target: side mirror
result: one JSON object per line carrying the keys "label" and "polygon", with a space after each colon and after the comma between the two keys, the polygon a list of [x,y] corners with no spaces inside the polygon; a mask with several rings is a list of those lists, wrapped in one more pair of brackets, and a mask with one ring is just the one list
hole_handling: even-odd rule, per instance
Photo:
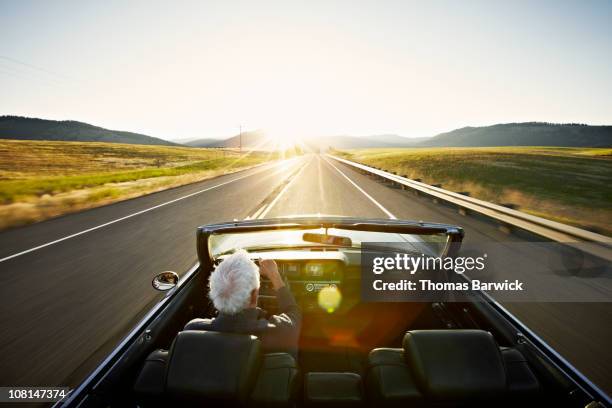
{"label": "side mirror", "polygon": [[179,280],[178,274],[172,271],[164,271],[155,276],[152,282],[152,286],[157,290],[162,291],[166,291],[171,289],[176,286]]}

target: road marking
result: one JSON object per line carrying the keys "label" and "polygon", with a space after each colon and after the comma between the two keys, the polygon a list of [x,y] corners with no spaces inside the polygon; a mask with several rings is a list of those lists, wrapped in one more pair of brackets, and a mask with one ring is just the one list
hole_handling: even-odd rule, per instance
{"label": "road marking", "polygon": [[265,217],[272,208],[301,174],[303,171],[312,160],[312,156],[311,159],[306,163],[301,168],[285,186],[273,200],[267,206],[263,206],[254,214],[249,218],[253,219],[257,218],[261,219]]}
{"label": "road marking", "polygon": [[[195,192],[169,201],[140,211],[128,215],[99,225],[46,243],[5,257],[0,259],[0,263],[38,250],[79,236],[105,227],[145,213],[174,203],[214,189],[248,177],[249,177],[276,166],[283,162],[279,162],[269,167],[264,167],[252,173],[238,177],[216,185]],[[284,164],[288,164],[295,159],[289,159],[290,161]]]}
{"label": "road marking", "polygon": [[[245,218],[245,220],[253,220],[259,218],[263,218],[272,208],[289,187],[293,182],[302,172],[307,165],[312,161],[312,156],[309,161],[303,164],[301,168],[298,169],[298,171],[294,172],[293,175],[289,175],[290,180],[285,185],[274,199],[269,203],[265,204],[260,207],[251,215]],[[267,196],[265,201],[267,200]]]}
{"label": "road marking", "polygon": [[252,215],[246,217],[245,220],[256,219],[261,212],[266,208],[267,204],[264,204]]}
{"label": "road marking", "polygon": [[325,158],[323,158],[326,162],[334,168],[356,188],[361,192],[369,199],[380,209],[391,219],[398,219],[394,215],[383,206],[370,195],[359,186],[339,169],[333,164]]}

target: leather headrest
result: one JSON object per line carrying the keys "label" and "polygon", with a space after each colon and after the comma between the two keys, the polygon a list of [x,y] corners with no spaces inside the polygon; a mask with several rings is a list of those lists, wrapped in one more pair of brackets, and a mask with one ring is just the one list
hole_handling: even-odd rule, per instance
{"label": "leather headrest", "polygon": [[506,390],[506,377],[501,355],[498,347],[493,337],[489,332],[478,330],[419,330],[406,332],[403,343],[405,357],[414,374],[417,385],[426,396],[433,399],[445,400],[480,399],[498,395]]}
{"label": "leather headrest", "polygon": [[185,401],[198,402],[204,401],[225,402],[233,404],[245,404],[254,386],[261,364],[261,347],[259,339],[252,335],[199,331],[183,331],[178,334],[171,346],[166,379],[166,389],[174,397]]}

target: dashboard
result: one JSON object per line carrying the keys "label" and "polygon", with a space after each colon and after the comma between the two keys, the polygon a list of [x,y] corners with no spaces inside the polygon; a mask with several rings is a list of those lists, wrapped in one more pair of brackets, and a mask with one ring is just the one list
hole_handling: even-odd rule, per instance
{"label": "dashboard", "polygon": [[[266,258],[275,260],[281,274],[304,313],[311,312],[323,311],[319,303],[319,292],[326,287],[333,287],[342,293],[346,285],[345,274],[349,260],[343,252],[329,252],[325,251],[311,252],[279,251],[274,253],[256,254],[260,256],[265,255]],[[274,313],[277,308],[276,297],[271,284],[267,279],[262,279],[259,294],[259,306],[268,311]]]}

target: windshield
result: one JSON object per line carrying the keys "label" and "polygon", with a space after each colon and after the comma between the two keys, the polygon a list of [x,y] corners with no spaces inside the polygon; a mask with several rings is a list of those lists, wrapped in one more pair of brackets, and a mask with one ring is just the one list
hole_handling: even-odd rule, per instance
{"label": "windshield", "polygon": [[239,249],[244,249],[252,252],[272,249],[276,250],[283,249],[330,247],[336,248],[339,246],[316,242],[304,241],[304,232],[350,238],[352,244],[347,248],[361,249],[362,243],[384,243],[380,249],[400,249],[404,251],[422,253],[434,256],[442,254],[448,242],[448,236],[442,233],[432,234],[404,234],[384,232],[351,230],[335,228],[321,228],[313,229],[277,230],[242,233],[234,233],[211,235],[209,245],[213,257],[229,253]]}

